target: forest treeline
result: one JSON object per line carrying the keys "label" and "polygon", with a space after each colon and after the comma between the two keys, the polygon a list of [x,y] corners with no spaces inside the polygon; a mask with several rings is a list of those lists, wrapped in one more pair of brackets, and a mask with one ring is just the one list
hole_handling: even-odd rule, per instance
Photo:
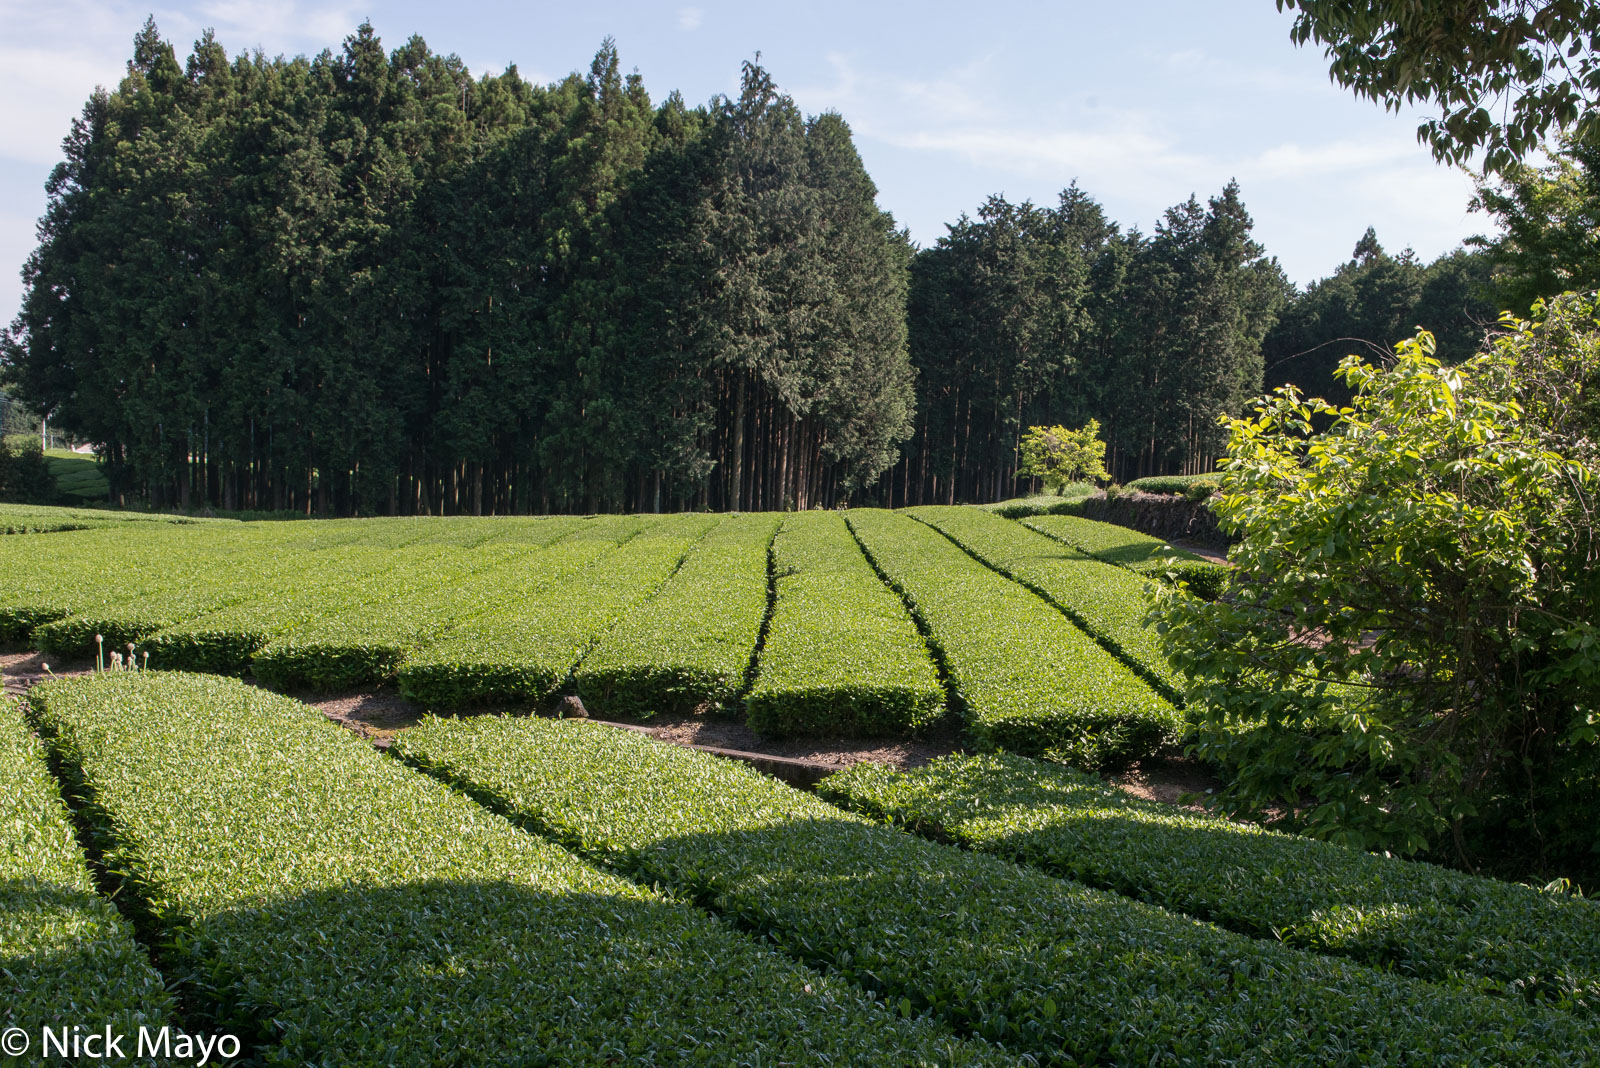
{"label": "forest treeline", "polygon": [[125,80],[91,97],[50,180],[40,245],[25,267],[26,303],[3,343],[6,385],[59,429],[96,445],[117,498],[157,505],[343,514],[803,508],[849,500],[890,504],[997,499],[1018,493],[1018,441],[1030,424],[1102,422],[1115,477],[1207,470],[1223,444],[1218,419],[1261,390],[1265,367],[1311,383],[1349,349],[1323,354],[1332,337],[1406,336],[1425,306],[1456,323],[1463,344],[1495,314],[1472,294],[1476,254],[1458,253],[1430,266],[1385,254],[1370,234],[1347,267],[1300,295],[1256,241],[1237,186],[1171,207],[1149,235],[1118,226],[1075,184],[1051,208],[993,198],[921,251],[882,209],[842,116],[805,117],[759,65],[746,63],[740,95],[691,108],[675,92],[656,104],[606,41],[587,72],[544,87],[507,71],[478,78],[416,37],[388,54],[369,25],[317,58],[229,57],[209,33],[183,64],[150,22],[137,37]]}

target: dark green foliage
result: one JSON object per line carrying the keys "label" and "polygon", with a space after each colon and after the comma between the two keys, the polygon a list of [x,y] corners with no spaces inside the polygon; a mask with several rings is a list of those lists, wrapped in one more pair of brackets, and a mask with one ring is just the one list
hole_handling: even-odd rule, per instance
{"label": "dark green foliage", "polygon": [[[1138,676],[1043,598],[985,566],[937,531],[904,515],[858,508],[849,514],[850,525],[872,562],[906,600],[942,661],[972,739],[981,747],[1050,754],[1085,767],[1113,763],[1149,754],[1174,739],[1179,727],[1177,711]],[[1046,543],[1057,558],[1071,550],[1017,527],[1025,535]],[[1010,521],[962,508],[981,520],[1010,526]],[[1127,573],[1092,561],[1092,567],[1133,579]]]}
{"label": "dark green foliage", "polygon": [[1595,1034],[1571,1016],[1428,984],[1241,936],[1135,901],[871,824],[740,765],[595,723],[500,717],[426,721],[397,739],[398,752],[532,829],[639,879],[690,897],[802,959],[818,961],[911,1013],[928,1012],[967,1033],[981,1035],[1051,1065],[1234,1064],[1580,1064],[1592,1062]]}
{"label": "dark green foliage", "polygon": [[1115,477],[1208,467],[1221,443],[1217,415],[1238,412],[1261,384],[1260,342],[1289,290],[1280,270],[1249,237],[1252,224],[1235,184],[1203,205],[1195,197],[1167,211],[1151,236],[1117,227],[1090,196],[1072,185],[1052,209],[991,197],[973,218],[964,217],[913,261],[910,303],[911,354],[919,372],[917,425],[905,466],[883,487],[888,503],[1003,501],[1024,485],[1016,478],[1018,444],[1028,425],[1080,425],[1097,418],[1109,448],[1105,463]]}
{"label": "dark green foliage", "polygon": [[62,495],[50,466],[36,442],[28,442],[15,447],[0,444],[0,501],[34,504],[48,504],[57,501]]}
{"label": "dark green foliage", "polygon": [[761,68],[750,64],[740,98],[690,110],[675,94],[657,107],[607,39],[585,75],[538,87],[515,70],[474,79],[458,56],[436,54],[418,37],[387,53],[370,24],[314,58],[229,57],[208,32],[184,65],[149,23],[136,40],[126,79],[88,101],[51,179],[40,245],[26,264],[27,299],[0,352],[7,384],[62,429],[96,445],[115,500],[327,515],[576,512],[827,503],[880,475],[908,433],[913,379],[904,344],[907,242],[878,206],[846,125],[830,113],[806,121]]}
{"label": "dark green foliage", "polygon": [[1423,4],[1392,0],[1353,4],[1343,0],[1278,0],[1278,10],[1297,9],[1291,36],[1296,44],[1322,44],[1333,81],[1392,110],[1418,102],[1439,107],[1438,117],[1425,119],[1418,127],[1418,140],[1429,144],[1436,159],[1464,165],[1481,151],[1486,171],[1503,171],[1542,146],[1551,130],[1572,127],[1582,137],[1600,134],[1595,115],[1600,101],[1600,12],[1590,3],[1529,0],[1438,0]]}
{"label": "dark green foliage", "polygon": [[1292,383],[1305,395],[1323,397],[1336,404],[1348,403],[1350,391],[1334,372],[1344,358],[1353,353],[1374,361],[1389,358],[1395,346],[1422,328],[1435,334],[1438,355],[1449,363],[1467,359],[1477,350],[1500,312],[1490,297],[1490,256],[1458,249],[1424,265],[1408,248],[1395,257],[1386,253],[1370,227],[1353,251],[1352,258],[1327,277],[1309,285],[1285,306],[1275,326],[1262,342],[1266,389]]}
{"label": "dark green foliage", "polygon": [[43,1025],[67,1032],[75,1025],[109,1026],[115,1034],[135,1035],[141,1025],[158,1029],[167,1024],[172,1005],[160,976],[135,941],[129,925],[109,902],[97,894],[43,753],[28,731],[14,699],[0,695],[0,997],[4,997],[4,1026],[22,1028],[37,1053]]}
{"label": "dark green foliage", "polygon": [[1480,185],[1475,205],[1492,214],[1503,232],[1492,238],[1472,238],[1469,243],[1479,245],[1493,272],[1489,285],[1499,307],[1524,315],[1536,300],[1555,297],[1563,292],[1600,289],[1600,235],[1595,226],[1596,213],[1600,210],[1600,144],[1567,138],[1552,151],[1549,165],[1542,167],[1520,166],[1507,170],[1497,182]]}
{"label": "dark green foliage", "polygon": [[1344,956],[1439,982],[1460,981],[1476,989],[1486,977],[1495,991],[1590,1013],[1600,1008],[1600,904],[1302,838],[1136,799],[1096,777],[1013,755],[944,758],[909,773],[862,763],[831,776],[818,789],[825,798],[925,833],[1192,915],[1248,935]]}
{"label": "dark green foliage", "polygon": [[694,546],[676,572],[653,598],[633,610],[585,656],[574,675],[578,693],[590,712],[634,717],[691,712],[731,713],[744,687],[768,604],[768,551],[781,518],[770,514],[728,517]]}
{"label": "dark green foliage", "polygon": [[447,788],[386,759],[306,706],[230,680],[165,673],[115,673],[47,684],[32,693],[55,752],[79,784],[127,903],[141,913],[182,975],[187,1026],[205,1032],[234,1032],[253,1043],[262,1063],[368,1066],[441,1063],[602,1065],[997,1064],[1005,1061],[930,1024],[898,1020],[848,985],[792,963],[682,904],[608,875],[513,827]]}
{"label": "dark green foliage", "polygon": [[826,735],[906,737],[938,720],[944,714],[944,694],[928,650],[899,597],[881,582],[839,514],[831,512],[800,513],[786,519],[772,547],[776,602],[747,706],[749,725],[761,734],[777,737]]}

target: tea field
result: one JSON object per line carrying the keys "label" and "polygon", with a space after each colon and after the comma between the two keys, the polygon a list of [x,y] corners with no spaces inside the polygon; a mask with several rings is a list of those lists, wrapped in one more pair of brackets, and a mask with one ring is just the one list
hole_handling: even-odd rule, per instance
{"label": "tea field", "polygon": [[[51,678],[0,704],[0,1024],[38,1043],[53,1028],[184,1036],[212,1051],[208,1062],[271,1065],[1592,1065],[1600,1063],[1600,909],[1595,903],[1265,831],[1127,797],[1095,776],[1025,754],[1103,762],[1147,753],[1178,735],[1181,694],[1142,630],[1144,583],[1199,567],[1132,533],[1059,515],[1021,522],[974,508],[896,512],[192,523],[13,508],[0,547],[0,638],[69,661],[132,654],[142,668]],[[804,792],[736,763],[597,722],[502,713],[424,717],[382,753],[290,695],[392,682],[438,713],[507,705],[523,710],[575,693],[599,716],[743,715],[765,735],[912,734],[959,721],[970,751],[909,771],[859,764]],[[200,1058],[140,1051],[130,1036],[121,1063],[190,1063]]]}
{"label": "tea field", "polygon": [[[673,1065],[1594,1064],[1600,915],[1592,904],[1124,802],[1091,779],[1019,756],[951,758],[914,773],[860,767],[807,794],[735,763],[590,721],[502,715],[424,719],[383,755],[304,704],[228,677],[157,671],[116,671],[47,681],[29,691],[27,713],[0,703],[0,848],[6,1026],[29,1035],[87,1020],[118,1034],[167,1028],[230,1052],[212,1063],[355,1065]],[[1416,927],[1415,942],[1394,938],[1398,924]]]}
{"label": "tea field", "polygon": [[[119,518],[121,513],[12,508],[0,520],[24,534],[0,540],[0,641],[34,647],[63,662],[130,654],[149,668],[253,677],[279,691],[335,691],[390,682],[427,709],[444,712],[489,705],[537,706],[565,693],[578,694],[595,715],[622,717],[700,710],[748,717],[750,726],[768,736],[909,736],[949,718],[960,723],[974,746],[1032,753],[1060,750],[1090,764],[1143,755],[1173,739],[1180,725],[1177,688],[1144,622],[1146,584],[1168,550],[1149,538],[1145,556],[1124,567],[1127,546],[1092,536],[1098,523],[1058,516],[1047,534],[980,510],[959,508],[783,514],[340,520],[312,522],[157,521]],[[1077,545],[1054,535],[1058,528],[1090,531]],[[1191,560],[1175,566],[1210,572],[1216,567]]]}

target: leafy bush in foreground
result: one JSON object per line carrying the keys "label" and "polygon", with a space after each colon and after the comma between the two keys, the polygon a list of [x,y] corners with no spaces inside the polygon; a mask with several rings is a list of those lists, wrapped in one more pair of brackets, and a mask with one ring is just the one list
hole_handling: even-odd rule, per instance
{"label": "leafy bush in foreground", "polygon": [[1073,516],[1050,515],[1023,519],[1023,525],[1073,547],[1099,560],[1154,577],[1186,582],[1193,593],[1209,599],[1218,596],[1228,569],[1151,536],[1114,524]]}
{"label": "leafy bush in foreground", "polygon": [[818,789],[828,799],[964,845],[1206,919],[1242,933],[1343,956],[1441,982],[1463,974],[1474,987],[1482,976],[1507,993],[1591,1011],[1600,1008],[1600,904],[1364,852],[1139,800],[1093,776],[1016,756],[946,757],[908,773],[870,764],[858,764],[826,779]]}
{"label": "leafy bush in foreground", "polygon": [[[1426,331],[1398,346],[1394,360],[1379,366],[1348,356],[1338,372],[1355,390],[1349,406],[1337,409],[1283,388],[1231,423],[1222,491],[1209,507],[1232,535],[1230,596],[1211,603],[1174,597],[1158,606],[1172,661],[1189,677],[1199,754],[1235,769],[1216,799],[1229,814],[1252,815],[1343,844],[1407,854],[1425,849],[1470,865],[1474,852],[1529,871],[1600,879],[1600,553],[1600,301],[1593,293],[1538,305],[1531,323],[1507,317],[1487,351],[1445,367]],[[1365,691],[1359,706],[1323,689],[1341,685]]]}
{"label": "leafy bush in foreground", "polygon": [[744,686],[767,607],[769,547],[781,518],[774,514],[731,515],[695,544],[680,567],[656,596],[628,613],[580,663],[575,676],[578,693],[590,711],[643,718],[658,713],[731,712]]}
{"label": "leafy bush in foreground", "polygon": [[885,511],[857,509],[849,513],[849,522],[870,558],[908,602],[944,662],[972,736],[979,746],[1002,747],[1036,754],[1051,750],[1076,763],[1096,765],[1148,754],[1177,736],[1179,716],[1169,703],[1046,601],[973,559],[940,533],[906,516]]}
{"label": "leafy bush in foreground", "polygon": [[646,881],[691,897],[804,959],[817,961],[912,1011],[928,1010],[960,1028],[1052,1064],[1398,1065],[1402,1064],[1592,1064],[1595,1035],[1573,1016],[1429,984],[1239,935],[1136,901],[875,825],[734,763],[595,723],[499,717],[427,721],[397,739],[398,752],[527,826]]}
{"label": "leafy bush in foreground", "polygon": [[524,834],[452,791],[385,758],[303,705],[232,680],[164,673],[115,674],[47,683],[33,692],[57,754],[81,781],[113,866],[185,975],[186,1023],[253,1039],[259,1060],[269,1065],[561,1065],[990,1064],[1003,1060],[925,1023],[896,1020],[851,987],[788,961],[690,908],[596,870],[555,846]]}
{"label": "leafy bush in foreground", "polygon": [[838,513],[812,512],[789,516],[774,542],[773,559],[777,598],[753,689],[747,701],[749,726],[763,734],[780,737],[829,733],[862,736],[906,736],[938,720],[944,713],[944,694],[928,650],[899,597],[882,583]]}
{"label": "leafy bush in foreground", "polygon": [[41,1026],[67,1030],[77,1023],[97,1028],[110,1025],[114,1033],[133,1034],[142,1024],[156,1028],[165,1025],[172,1006],[161,977],[136,943],[129,925],[95,889],[52,776],[13,699],[0,696],[0,1005],[0,1024],[25,1030],[37,1051]]}
{"label": "leafy bush in foreground", "polygon": [[1168,663],[1156,634],[1145,622],[1149,610],[1145,590],[1150,581],[1121,568],[1109,565],[1017,523],[962,507],[931,506],[907,510],[908,514],[942,532],[985,563],[1047,599],[1119,655],[1171,699],[1179,697],[1179,679]]}

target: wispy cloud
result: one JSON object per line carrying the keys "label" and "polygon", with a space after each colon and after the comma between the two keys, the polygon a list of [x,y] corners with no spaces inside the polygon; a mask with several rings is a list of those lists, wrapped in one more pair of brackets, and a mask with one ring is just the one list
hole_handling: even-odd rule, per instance
{"label": "wispy cloud", "polygon": [[[842,53],[830,56],[831,81],[793,91],[806,111],[837,110],[846,116],[868,156],[874,144],[927,159],[902,168],[923,186],[927,174],[957,166],[972,175],[965,187],[988,180],[988,190],[1045,200],[1074,179],[1124,224],[1148,229],[1162,209],[1195,193],[1205,198],[1237,178],[1257,224],[1256,235],[1272,252],[1282,252],[1290,276],[1305,281],[1331,271],[1369,223],[1395,251],[1408,242],[1435,253],[1451,247],[1462,230],[1475,229],[1466,211],[1472,181],[1462,173],[1439,167],[1416,145],[1412,125],[1399,118],[1377,135],[1317,137],[1317,129],[1253,120],[1246,110],[1225,119],[1204,110],[1203,93],[1194,102],[1164,94],[1151,101],[1111,86],[1090,96],[1066,91],[1053,99],[1018,100],[1000,62],[986,55],[914,78],[889,76]],[[1289,74],[1232,69],[1196,49],[1167,55],[1162,62],[1183,72],[1189,82],[1224,83],[1258,93],[1299,84]],[[895,188],[885,175],[881,200],[888,206],[922,199],[921,190]],[[977,202],[939,204],[935,218],[951,220]],[[1360,224],[1342,222],[1352,205],[1360,205]],[[917,236],[928,241],[936,235],[925,225]]]}
{"label": "wispy cloud", "polygon": [[692,31],[699,28],[703,19],[703,11],[700,7],[689,6],[676,9],[676,13],[679,29],[686,31]]}
{"label": "wispy cloud", "polygon": [[[58,160],[60,143],[96,85],[114,87],[124,75],[132,41],[150,10],[118,0],[61,0],[47,5],[19,0],[0,0],[0,24],[7,28],[0,45],[0,98],[8,102],[0,112],[0,158],[45,165]],[[216,0],[199,8],[199,15],[156,9],[155,18],[163,36],[173,43],[181,59],[205,28],[213,28],[231,54],[260,47],[270,55],[319,49],[348,35],[360,21],[355,8],[347,5],[306,5],[265,0]]]}

